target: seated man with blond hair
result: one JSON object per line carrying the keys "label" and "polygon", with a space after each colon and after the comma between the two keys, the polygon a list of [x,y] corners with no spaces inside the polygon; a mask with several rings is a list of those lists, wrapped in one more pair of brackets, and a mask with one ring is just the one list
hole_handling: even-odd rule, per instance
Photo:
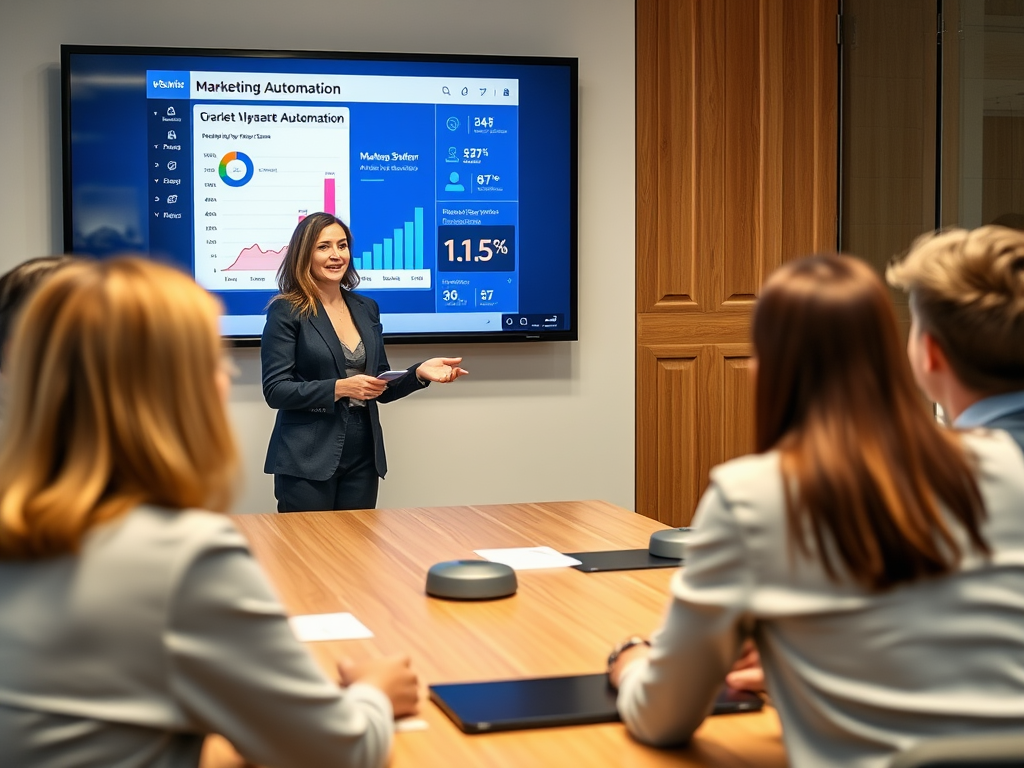
{"label": "seated man with blond hair", "polygon": [[941,405],[948,420],[959,429],[982,427],[1007,430],[1024,449],[1024,232],[1006,227],[990,225],[973,230],[953,229],[919,237],[904,257],[895,261],[887,270],[888,283],[909,293],[912,324],[907,350],[916,380],[929,399]]}

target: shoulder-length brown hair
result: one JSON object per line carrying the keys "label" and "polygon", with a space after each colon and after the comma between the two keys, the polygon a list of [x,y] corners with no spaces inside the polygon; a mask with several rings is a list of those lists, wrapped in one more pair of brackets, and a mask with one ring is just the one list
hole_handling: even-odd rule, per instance
{"label": "shoulder-length brown hair", "polygon": [[952,570],[963,556],[949,519],[963,527],[973,547],[986,554],[990,551],[979,530],[985,513],[973,469],[955,433],[939,429],[916,390],[885,287],[869,267],[855,258],[825,254],[790,263],[777,270],[765,285],[753,317],[753,340],[758,362],[756,396],[758,450],[780,449],[791,543],[808,555],[810,537],[829,577],[839,579],[836,558],[854,580],[874,591]]}
{"label": "shoulder-length brown hair", "polygon": [[[317,315],[317,301],[319,294],[311,274],[312,254],[315,246],[323,230],[334,224],[340,225],[346,234],[350,255],[354,246],[350,227],[333,214],[318,212],[307,216],[300,221],[293,233],[277,275],[279,295],[270,300],[286,299],[302,316]],[[351,259],[341,283],[344,288],[352,291],[359,283],[360,279]]]}
{"label": "shoulder-length brown hair", "polygon": [[199,508],[225,511],[232,497],[237,463],[236,447],[216,381],[222,355],[218,327],[218,302],[185,275],[169,267],[135,258],[98,262],[85,261],[63,267],[42,285],[19,315],[12,337],[8,415],[0,449],[0,558],[41,558],[75,551],[91,527],[117,517],[142,502],[174,509]]}
{"label": "shoulder-length brown hair", "polygon": [[19,310],[31,294],[48,276],[70,263],[74,263],[74,257],[65,255],[55,255],[30,259],[18,265],[0,277],[0,354],[2,354]]}

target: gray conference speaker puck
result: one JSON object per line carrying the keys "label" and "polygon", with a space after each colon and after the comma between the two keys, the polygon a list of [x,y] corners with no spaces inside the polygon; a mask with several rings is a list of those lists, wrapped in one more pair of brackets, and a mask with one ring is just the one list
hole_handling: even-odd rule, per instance
{"label": "gray conference speaker puck", "polygon": [[510,596],[516,592],[518,584],[514,570],[509,565],[482,560],[455,560],[435,564],[428,571],[426,583],[426,591],[428,595],[447,599],[476,600],[494,599]]}
{"label": "gray conference speaker puck", "polygon": [[659,557],[674,558],[685,558],[686,543],[692,535],[694,529],[687,527],[683,527],[657,531],[652,534],[649,541],[649,553]]}

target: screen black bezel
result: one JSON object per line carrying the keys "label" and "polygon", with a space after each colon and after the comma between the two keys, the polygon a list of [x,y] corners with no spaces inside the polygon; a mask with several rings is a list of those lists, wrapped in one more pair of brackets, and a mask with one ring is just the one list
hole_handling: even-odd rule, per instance
{"label": "screen black bezel", "polygon": [[[362,61],[417,62],[534,66],[560,66],[568,68],[570,80],[569,107],[570,111],[569,206],[569,328],[554,330],[504,331],[497,333],[462,332],[410,334],[383,334],[387,344],[477,343],[540,341],[577,341],[578,334],[578,59],[574,57],[522,56],[451,54],[316,51],[126,46],[104,46],[64,44],[61,48],[61,81],[63,240],[65,253],[73,242],[71,183],[71,82],[70,57],[74,55],[191,56],[212,57],[351,60]],[[224,336],[226,340],[238,346],[258,346],[261,338],[250,336]]]}

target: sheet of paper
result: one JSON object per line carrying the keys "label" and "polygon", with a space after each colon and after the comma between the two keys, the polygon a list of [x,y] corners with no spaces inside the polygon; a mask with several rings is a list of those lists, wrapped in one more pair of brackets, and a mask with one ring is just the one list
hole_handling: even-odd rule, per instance
{"label": "sheet of paper", "polygon": [[302,615],[290,617],[289,622],[297,638],[303,642],[309,642],[352,639],[364,639],[373,637],[373,633],[363,624],[350,613],[332,613],[324,614]]}
{"label": "sheet of paper", "polygon": [[581,564],[579,560],[563,555],[550,547],[540,546],[536,547],[491,549],[474,550],[476,554],[489,561],[502,563],[510,566],[515,570],[524,570],[568,567]]}
{"label": "sheet of paper", "polygon": [[397,733],[413,732],[418,731],[423,731],[429,729],[429,724],[424,720],[416,718],[404,718],[395,721],[394,728]]}

